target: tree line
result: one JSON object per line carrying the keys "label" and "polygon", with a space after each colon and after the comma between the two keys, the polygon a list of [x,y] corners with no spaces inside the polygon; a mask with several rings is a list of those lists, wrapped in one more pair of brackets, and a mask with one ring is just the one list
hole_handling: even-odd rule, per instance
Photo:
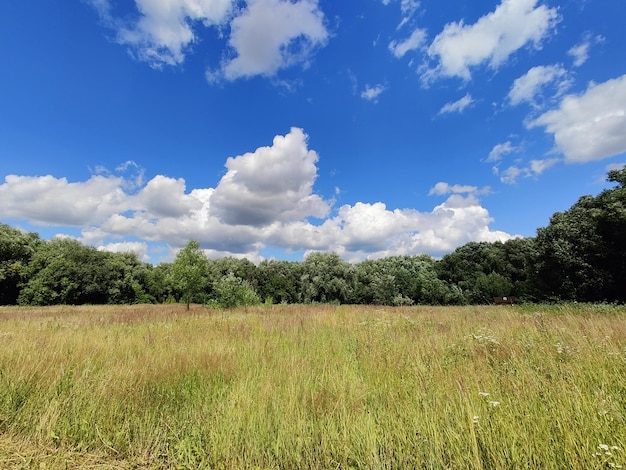
{"label": "tree line", "polygon": [[157,303],[176,302],[214,304],[225,308],[260,303],[321,303],[407,305],[418,304],[439,305],[490,304],[495,296],[513,296],[524,302],[568,301],[591,302],[626,302],[626,168],[609,172],[607,180],[618,185],[595,196],[583,196],[568,210],[553,215],[548,226],[538,229],[535,237],[513,239],[505,242],[470,242],[437,260],[428,255],[396,256],[350,264],[334,253],[311,252],[302,262],[266,260],[256,265],[248,260],[229,257],[210,261],[205,257],[198,242],[190,241],[171,263],[162,263],[156,266],[140,261],[135,254],[100,251],[71,239],[42,240],[36,233],[26,233],[0,223],[0,305],[107,304]]}

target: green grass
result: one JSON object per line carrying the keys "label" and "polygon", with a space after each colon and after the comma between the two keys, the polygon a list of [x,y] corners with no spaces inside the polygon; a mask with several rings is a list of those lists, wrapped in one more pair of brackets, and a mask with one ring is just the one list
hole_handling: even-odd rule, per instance
{"label": "green grass", "polygon": [[612,306],[420,307],[273,306],[226,311],[176,305],[165,306],[0,308],[0,468],[253,468],[600,469],[626,465],[626,308]]}

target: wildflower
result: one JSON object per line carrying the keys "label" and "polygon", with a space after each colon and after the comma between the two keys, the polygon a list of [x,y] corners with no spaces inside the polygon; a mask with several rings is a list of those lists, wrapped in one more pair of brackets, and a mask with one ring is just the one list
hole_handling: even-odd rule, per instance
{"label": "wildflower", "polygon": [[600,444],[599,443],[598,448],[602,450],[607,451],[609,450],[609,446],[605,444]]}
{"label": "wildflower", "polygon": [[478,424],[479,420],[479,416],[475,415],[473,417],[473,424]]}
{"label": "wildflower", "polygon": [[486,397],[490,395],[488,392],[479,392],[479,395],[483,397]]}
{"label": "wildflower", "polygon": [[500,402],[496,401],[491,401],[487,402],[493,407],[496,407],[500,405]]}

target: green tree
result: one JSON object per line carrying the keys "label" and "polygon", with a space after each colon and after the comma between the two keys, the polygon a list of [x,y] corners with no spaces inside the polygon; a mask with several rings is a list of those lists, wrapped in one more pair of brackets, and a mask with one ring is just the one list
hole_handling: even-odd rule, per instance
{"label": "green tree", "polygon": [[297,303],[299,300],[299,281],[301,276],[302,268],[301,263],[290,261],[268,260],[264,260],[256,267],[255,274],[256,290],[261,299],[270,300],[275,303]]}
{"label": "green tree", "polygon": [[181,293],[181,298],[186,304],[188,311],[190,307],[190,303],[200,295],[207,283],[208,273],[208,261],[200,247],[199,241],[191,240],[177,255],[169,270],[170,281],[171,285]]}
{"label": "green tree", "polygon": [[353,297],[356,279],[355,275],[355,271],[351,265],[342,259],[335,253],[326,253],[316,252],[308,255],[303,263],[301,280],[302,298],[303,302],[317,302],[326,303],[330,302],[349,303]]}
{"label": "green tree", "polygon": [[607,181],[620,183],[617,187],[605,190],[595,197],[589,195],[581,197],[571,208],[564,212],[558,212],[553,215],[548,226],[537,230],[536,284],[546,298],[592,302],[597,301],[626,301],[624,282],[626,278],[626,180],[626,168],[609,172]]}
{"label": "green tree", "polygon": [[165,303],[170,299],[175,299],[177,291],[170,281],[171,277],[170,274],[172,263],[163,262],[156,266],[151,267],[147,270],[146,287],[145,287],[147,294],[154,298],[156,303]]}
{"label": "green tree", "polygon": [[21,284],[26,281],[26,269],[38,247],[41,242],[38,235],[34,233],[24,233],[5,224],[0,224],[0,305],[16,304],[19,296]]}
{"label": "green tree", "polygon": [[435,259],[427,255],[417,256],[393,256],[376,260],[367,260],[355,265],[357,281],[355,298],[358,303],[370,303],[390,305],[405,305],[414,303],[425,304],[436,304],[459,303],[460,299],[458,289],[451,289],[447,283],[438,278]]}
{"label": "green tree", "polygon": [[112,253],[108,254],[107,261],[111,274],[110,281],[107,292],[108,296],[107,303],[114,304],[127,304],[150,303],[156,302],[155,297],[150,292],[150,288],[151,272],[154,268],[149,264],[141,262],[134,253],[128,252],[122,253]]}
{"label": "green tree", "polygon": [[219,305],[224,308],[231,308],[242,307],[259,304],[260,300],[250,283],[236,276],[231,272],[219,279],[215,284],[214,288],[216,295],[216,299]]}
{"label": "green tree", "polygon": [[516,239],[505,242],[470,242],[458,248],[453,252],[444,256],[437,264],[438,277],[449,284],[457,286],[462,292],[466,302],[474,304],[491,303],[494,296],[508,296],[527,297],[529,293],[529,283],[530,267],[535,260],[535,241],[531,239]]}
{"label": "green tree", "polygon": [[138,279],[133,276],[134,267],[139,268],[140,264],[134,254],[118,254],[100,251],[93,247],[84,246],[77,241],[68,239],[56,239],[40,244],[26,270],[26,281],[17,300],[21,304],[41,305],[62,304],[71,304],[75,305],[86,304],[135,303],[137,294],[141,295],[143,288]]}

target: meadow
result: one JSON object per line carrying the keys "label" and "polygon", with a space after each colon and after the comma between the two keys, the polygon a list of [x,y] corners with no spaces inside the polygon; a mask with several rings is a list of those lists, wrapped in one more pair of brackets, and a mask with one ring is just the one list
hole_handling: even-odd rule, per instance
{"label": "meadow", "polygon": [[236,310],[217,310],[195,305],[187,312],[184,305],[55,307],[0,307],[0,468],[217,468],[273,468],[574,469],[626,468],[626,307],[574,304],[549,306],[392,307],[334,306],[265,306]]}

